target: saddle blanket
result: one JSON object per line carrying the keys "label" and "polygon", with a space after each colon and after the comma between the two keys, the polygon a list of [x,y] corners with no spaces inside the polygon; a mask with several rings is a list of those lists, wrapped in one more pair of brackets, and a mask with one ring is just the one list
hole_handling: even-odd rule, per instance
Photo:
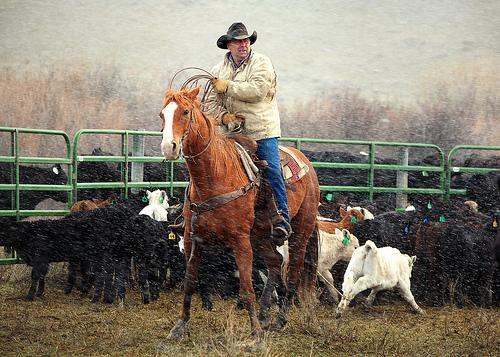
{"label": "saddle blanket", "polygon": [[[302,178],[309,170],[309,168],[305,162],[299,158],[287,147],[279,146],[280,161],[284,180],[288,184],[292,184]],[[239,151],[241,159],[245,168],[247,175],[251,181],[255,181],[258,170],[247,152],[240,144],[236,143]]]}
{"label": "saddle blanket", "polygon": [[295,155],[293,151],[286,147],[279,146],[280,155],[280,159],[281,163],[283,176],[286,183],[291,184],[301,179],[309,170],[309,168],[306,163]]}

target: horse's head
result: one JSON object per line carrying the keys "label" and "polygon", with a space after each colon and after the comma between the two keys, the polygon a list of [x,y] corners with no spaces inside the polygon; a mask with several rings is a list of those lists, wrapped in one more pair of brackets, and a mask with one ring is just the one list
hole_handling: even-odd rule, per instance
{"label": "horse's head", "polygon": [[182,141],[190,129],[193,124],[195,110],[199,110],[199,104],[197,98],[200,88],[195,88],[191,90],[185,89],[178,91],[168,90],[165,96],[161,110],[159,115],[162,120],[162,128],[163,136],[161,144],[161,150],[164,157],[168,160],[174,160],[178,158],[181,152]]}

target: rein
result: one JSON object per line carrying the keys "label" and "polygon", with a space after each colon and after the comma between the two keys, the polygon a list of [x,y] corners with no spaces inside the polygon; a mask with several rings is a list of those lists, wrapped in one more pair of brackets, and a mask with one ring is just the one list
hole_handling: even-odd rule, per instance
{"label": "rein", "polygon": [[192,214],[191,220],[190,239],[195,240],[201,238],[195,235],[199,215],[205,212],[210,211],[217,208],[222,206],[236,199],[245,195],[254,187],[258,186],[255,181],[250,181],[248,184],[233,191],[227,193],[212,197],[200,203],[195,203],[190,201],[188,192],[190,188],[190,183],[187,187],[185,193],[185,203],[187,203]]}
{"label": "rein", "polygon": [[182,136],[180,146],[181,144],[181,152],[183,157],[187,160],[192,160],[207,151],[213,140],[214,134],[214,130],[213,126],[209,121],[209,120],[201,110],[202,115],[209,128],[209,140],[207,144],[204,149],[202,149],[199,153],[192,155],[185,155],[182,150],[183,142],[189,131],[192,130],[192,124],[194,120],[193,117],[193,111],[191,111],[190,120],[189,126],[188,127]]}
{"label": "rein", "polygon": [[200,203],[195,203],[190,201],[188,196],[188,192],[189,186],[187,187],[185,197],[185,202],[187,202],[191,211],[196,214],[200,214],[214,209],[224,205],[244,195],[254,187],[257,186],[256,181],[250,181],[248,184],[233,191],[227,193],[212,197]]}
{"label": "rein", "polygon": [[[185,202],[189,204],[190,209],[196,216],[204,212],[209,211],[224,205],[244,195],[254,187],[260,183],[251,179],[249,183],[233,191],[213,197],[199,203],[190,202],[188,195],[190,185],[186,188],[185,197]],[[193,155],[186,155],[182,153],[183,157],[187,160],[192,160],[206,152],[212,143],[215,135],[215,129],[209,118],[201,110],[200,112],[209,128],[209,140],[205,147],[199,152]],[[193,111],[195,110],[192,110],[190,115],[189,124],[181,139],[181,152],[182,150],[183,142],[189,132],[193,130],[192,124],[195,121]]]}

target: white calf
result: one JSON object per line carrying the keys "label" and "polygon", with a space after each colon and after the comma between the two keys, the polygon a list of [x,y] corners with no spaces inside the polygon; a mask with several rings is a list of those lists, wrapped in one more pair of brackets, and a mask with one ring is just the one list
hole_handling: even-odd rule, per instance
{"label": "white calf", "polygon": [[[318,237],[319,241],[317,274],[320,280],[324,282],[328,289],[336,304],[339,301],[338,292],[334,285],[333,277],[330,271],[334,264],[340,261],[349,261],[354,251],[359,245],[358,239],[346,229],[340,230],[336,227],[334,233],[330,233],[324,230],[318,229]],[[288,243],[286,240],[283,246],[277,247],[277,251],[283,256],[282,272],[282,276],[285,280],[284,274],[286,274],[289,261]]]}
{"label": "white calf", "polygon": [[151,192],[147,189],[147,195],[149,204],[140,211],[139,215],[148,215],[153,219],[159,221],[168,221],[168,215],[167,208],[169,208],[167,193],[163,190],[156,190]]}
{"label": "white calf", "polygon": [[359,247],[358,239],[346,229],[339,230],[338,228],[335,228],[335,232],[331,233],[323,230],[318,230],[319,236],[319,242],[318,265],[317,272],[319,279],[325,283],[328,290],[333,298],[335,303],[339,302],[338,292],[334,285],[333,277],[330,271],[333,266],[339,261],[350,261],[352,255],[355,249]]}
{"label": "white calf", "polygon": [[342,287],[343,292],[343,296],[336,310],[336,318],[340,317],[343,312],[348,306],[351,300],[359,293],[367,289],[372,289],[366,301],[368,305],[371,305],[377,293],[382,290],[397,288],[404,299],[409,302],[414,311],[421,313],[425,313],[416,303],[410,289],[410,280],[413,263],[415,262],[416,256],[411,257],[406,254],[402,254],[398,249],[390,247],[377,248],[373,242],[369,240],[364,245],[355,250],[346,270]]}

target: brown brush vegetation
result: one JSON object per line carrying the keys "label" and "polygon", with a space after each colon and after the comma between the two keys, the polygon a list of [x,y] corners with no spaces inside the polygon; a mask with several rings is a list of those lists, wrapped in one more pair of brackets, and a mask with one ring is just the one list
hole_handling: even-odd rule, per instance
{"label": "brown brush vegetation", "polygon": [[[154,130],[158,128],[157,112],[161,103],[162,91],[156,93],[155,100],[145,100],[143,96],[150,93],[141,93],[136,84],[126,79],[125,75],[112,66],[104,66],[97,69],[82,65],[71,67],[54,67],[41,72],[23,71],[16,71],[7,68],[0,71],[0,126],[61,130],[65,131],[71,138],[79,129],[141,129]],[[20,143],[24,155],[53,155],[60,152],[60,147],[55,146],[49,137],[24,134]],[[113,152],[120,140],[113,141],[107,136],[99,136],[85,146],[86,151],[90,152],[94,147],[102,147],[104,151]],[[5,148],[9,147],[10,139],[4,135],[0,139],[0,147]]]}
{"label": "brown brush vegetation", "polygon": [[418,142],[435,144],[446,150],[460,144],[496,145],[500,144],[500,131],[494,129],[500,122],[500,76],[497,70],[500,65],[494,61],[486,62],[472,62],[430,68],[422,80],[420,96],[415,99],[415,104],[406,104],[390,103],[364,97],[359,90],[325,89],[324,94],[315,99],[302,101],[283,109],[284,131],[287,136],[314,137],[337,139],[397,141]]}
{"label": "brown brush vegetation", "polygon": [[[249,324],[246,311],[235,310],[236,300],[214,299],[215,312],[202,311],[198,295],[194,298],[189,338],[180,342],[167,341],[166,336],[177,318],[182,301],[181,292],[175,291],[161,294],[159,301],[143,306],[138,290],[133,290],[127,297],[125,308],[121,309],[116,305],[92,304],[89,299],[81,298],[76,292],[67,296],[63,292],[64,268],[49,274],[45,296],[32,302],[22,300],[29,282],[29,272],[21,266],[0,267],[0,356],[34,355],[108,355],[147,356],[158,355],[181,356],[234,356],[255,355],[260,356],[371,355],[494,356],[500,354],[500,310],[496,308],[489,309],[463,308],[426,308],[427,314],[423,316],[412,314],[405,303],[382,304],[367,310],[358,305],[343,318],[335,320],[333,306],[314,304],[292,308],[289,324],[283,332],[267,332],[261,343],[256,344],[249,336]],[[19,270],[13,279],[12,270]]]}
{"label": "brown brush vegetation", "polygon": [[[500,141],[500,131],[494,130],[500,121],[500,81],[497,62],[480,63],[476,61],[452,66],[434,67],[428,70],[422,81],[420,95],[413,104],[404,105],[366,98],[359,90],[334,88],[325,88],[321,96],[281,105],[283,136],[289,136],[340,139],[422,142],[438,145],[445,149],[460,144],[498,145]],[[55,66],[38,72],[14,70],[7,68],[0,69],[0,126],[6,126],[65,130],[71,137],[77,130],[84,128],[137,129],[156,130],[160,128],[157,116],[169,74],[165,74],[155,82],[130,78],[112,65],[104,65],[98,68],[83,65],[70,67],[66,66]],[[30,147],[30,155],[47,154],[49,140],[34,140],[27,138],[21,144],[22,148]],[[87,143],[85,148],[89,151],[94,147],[101,147],[106,151],[113,152],[112,147],[118,145],[105,137],[96,137],[92,143]],[[0,146],[7,147],[7,138],[0,135]]]}

